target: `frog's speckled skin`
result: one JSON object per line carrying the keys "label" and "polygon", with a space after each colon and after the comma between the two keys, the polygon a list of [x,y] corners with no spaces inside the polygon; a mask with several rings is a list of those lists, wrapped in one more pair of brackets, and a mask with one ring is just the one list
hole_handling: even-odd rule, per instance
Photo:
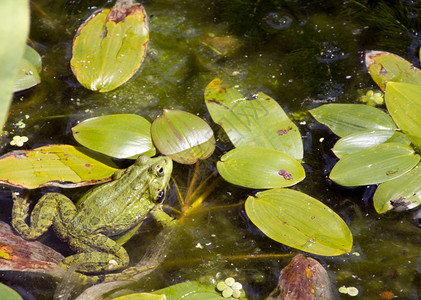
{"label": "frog's speckled skin", "polygon": [[99,272],[119,269],[128,266],[129,258],[126,250],[109,236],[119,235],[129,231],[141,223],[149,212],[157,211],[157,215],[162,216],[163,211],[159,209],[154,209],[157,205],[156,200],[159,194],[167,185],[171,176],[172,168],[172,160],[167,157],[151,158],[140,156],[133,165],[126,169],[118,170],[113,176],[113,181],[93,188],[84,195],[76,205],[67,197],[58,193],[47,193],[36,204],[31,215],[29,227],[25,222],[29,204],[27,200],[21,197],[15,198],[12,214],[12,224],[16,231],[25,239],[35,239],[41,235],[52,225],[59,238],[68,242],[69,246],[77,253],[64,259],[62,263],[63,267],[75,264],[77,272]]}

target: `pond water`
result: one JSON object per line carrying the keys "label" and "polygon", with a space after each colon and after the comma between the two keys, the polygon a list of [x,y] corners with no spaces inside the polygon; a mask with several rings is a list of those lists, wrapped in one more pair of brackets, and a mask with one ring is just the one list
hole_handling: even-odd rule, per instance
{"label": "pond water", "polygon": [[[95,93],[80,86],[69,68],[72,40],[79,25],[98,8],[112,5],[114,1],[65,1],[35,0],[32,6],[31,40],[43,59],[42,84],[15,96],[10,116],[5,128],[10,134],[2,139],[2,154],[15,149],[9,143],[13,135],[25,135],[30,139],[23,147],[29,149],[52,143],[78,144],[72,137],[70,128],[82,120],[95,116],[118,113],[136,113],[152,121],[159,116],[163,108],[180,109],[194,113],[208,121],[219,139],[213,156],[201,164],[199,180],[203,180],[215,170],[215,163],[220,155],[230,147],[218,126],[212,123],[203,100],[204,87],[216,76],[238,86],[249,96],[261,90],[276,99],[286,112],[299,114],[325,103],[356,103],[360,95],[370,89],[378,89],[364,68],[364,50],[383,50],[395,53],[418,65],[418,55],[421,5],[417,1],[359,1],[239,0],[141,1],[149,16],[150,40],[145,61],[136,76],[122,87],[107,93]],[[305,114],[299,125],[305,147],[306,179],[293,188],[317,198],[337,212],[348,224],[354,236],[354,245],[351,254],[334,257],[316,257],[328,271],[336,288],[352,286],[360,290],[356,297],[364,299],[381,299],[388,290],[401,299],[418,299],[421,295],[421,232],[411,213],[392,213],[378,216],[372,205],[373,187],[351,189],[337,186],[326,178],[336,159],[330,150],[336,139],[330,131]],[[141,290],[157,289],[188,280],[213,280],[232,276],[243,284],[248,299],[265,299],[275,287],[280,271],[298,251],[266,238],[247,218],[242,202],[255,191],[220,182],[205,202],[205,207],[240,204],[229,208],[209,210],[185,219],[185,229],[177,238],[164,264],[134,288]],[[47,299],[53,296],[55,285],[41,276],[3,272],[0,281],[25,293],[27,299]],[[159,229],[151,225],[129,242],[127,248],[133,260],[139,259]],[[209,36],[231,36],[234,46],[224,55],[217,54],[203,43],[203,38]],[[176,165],[173,175],[182,192],[186,192],[194,167]],[[11,199],[6,188],[0,201],[4,208],[1,213],[2,220],[10,222]],[[43,241],[67,254],[69,250],[50,233]],[[82,191],[65,190],[66,194],[75,199]],[[176,205],[174,187],[167,203]],[[39,289],[39,281],[49,284],[49,289]],[[20,121],[27,123],[24,129],[15,125]]]}

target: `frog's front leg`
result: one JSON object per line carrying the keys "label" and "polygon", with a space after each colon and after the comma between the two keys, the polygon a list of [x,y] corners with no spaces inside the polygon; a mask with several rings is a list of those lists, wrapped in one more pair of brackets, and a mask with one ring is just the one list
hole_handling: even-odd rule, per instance
{"label": "frog's front leg", "polygon": [[60,223],[65,224],[73,218],[76,212],[76,209],[70,199],[59,193],[48,193],[39,199],[32,212],[30,218],[30,224],[28,225],[25,220],[28,214],[29,206],[29,202],[27,198],[21,197],[14,194],[14,202],[12,212],[12,224],[16,231],[25,239],[35,239],[42,235],[53,223],[57,223],[57,219],[61,219]]}
{"label": "frog's front leg", "polygon": [[78,272],[86,273],[108,271],[124,268],[129,264],[129,257],[125,249],[115,241],[102,234],[79,234],[69,238],[68,241],[71,248],[79,253],[73,255],[65,258],[60,264],[67,269],[70,265],[75,265]]}

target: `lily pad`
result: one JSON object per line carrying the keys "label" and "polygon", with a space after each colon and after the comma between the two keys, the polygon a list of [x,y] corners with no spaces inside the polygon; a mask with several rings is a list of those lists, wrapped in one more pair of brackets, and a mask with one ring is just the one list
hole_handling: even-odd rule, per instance
{"label": "lily pad", "polygon": [[27,45],[26,46],[25,51],[22,60],[21,60],[14,86],[14,90],[15,92],[24,90],[34,86],[40,83],[41,79],[39,73],[41,70],[42,65],[40,56],[34,49]]}
{"label": "lily pad", "polygon": [[23,299],[16,291],[9,287],[4,284],[0,283],[0,295],[2,295],[2,299],[7,300],[19,300]]}
{"label": "lily pad", "polygon": [[351,250],[353,241],[352,235],[348,227],[340,217],[328,207],[321,202],[303,193],[289,189],[273,189],[258,193],[254,196],[248,197],[245,204],[246,213],[253,223],[267,236],[276,241],[286,245],[300,250],[319,255],[332,256],[344,254]]}
{"label": "lily pad", "polygon": [[[404,141],[406,140],[402,133],[392,130],[368,130],[364,131],[361,131],[344,137],[337,141],[332,150],[337,157],[341,158],[346,155],[354,153],[367,148],[373,147],[391,140],[396,142],[397,140]],[[408,145],[411,143],[405,143]]]}
{"label": "lily pad", "polygon": [[415,208],[421,204],[421,187],[420,183],[421,179],[421,168],[419,165],[407,173],[393,180],[380,184],[377,189],[373,197],[374,207],[379,214],[384,213],[390,210],[403,211]]}
{"label": "lily pad", "polygon": [[164,109],[162,115],[154,121],[151,128],[151,132],[154,143],[161,153],[170,157],[175,161],[184,164],[191,164],[195,163],[199,160],[203,160],[207,158],[214,152],[215,146],[215,140],[212,129],[204,120],[190,113],[178,110],[172,110]]}
{"label": "lily pad", "polygon": [[68,188],[96,184],[111,180],[111,176],[117,169],[114,163],[108,158],[98,154],[92,153],[88,153],[85,149],[68,145],[49,145],[31,150],[20,150],[10,152],[0,157],[0,183],[14,186],[22,188],[32,189],[45,186],[58,186]]}
{"label": "lily pad", "polygon": [[398,126],[413,142],[417,147],[421,147],[421,86],[402,82],[388,82],[387,84],[385,98],[386,105],[389,112],[395,122]]}
{"label": "lily pad", "polygon": [[150,122],[143,117],[133,114],[116,114],[92,118],[84,121],[72,128],[74,138],[81,144],[86,147],[112,157],[121,158],[134,158],[141,154],[148,156],[155,156],[156,150],[153,144],[150,132],[151,126]]}
{"label": "lily pad", "polygon": [[334,166],[329,176],[334,182],[344,186],[358,186],[376,184],[391,180],[404,174],[416,166],[420,159],[419,154],[414,154],[414,150],[410,147],[406,145],[397,143],[385,143],[345,156]]}
{"label": "lily pad", "polygon": [[135,4],[131,1],[119,0],[112,9],[101,9],[92,14],[79,28],[73,42],[73,55],[70,63],[73,72],[80,83],[85,87],[94,91],[105,92],[115,89],[130,79],[139,68],[146,53],[146,47],[149,40],[149,32],[145,9],[139,4]]}
{"label": "lily pad", "polygon": [[412,65],[411,63],[399,56],[388,52],[378,51],[368,51],[365,56],[365,63],[368,71],[373,79],[384,92],[386,89],[386,83],[391,81],[411,83],[421,85],[421,74],[420,70]]}
{"label": "lily pad", "polygon": [[[199,300],[203,299],[210,300],[218,300],[225,299],[222,294],[217,292],[214,285],[208,285],[195,281],[189,281],[178,284],[159,290],[152,292],[155,294],[165,294],[167,300]],[[246,299],[246,298],[243,292],[242,295],[239,299]]]}
{"label": "lily pad", "polygon": [[317,121],[329,127],[330,130],[340,137],[344,137],[361,131],[370,130],[393,130],[397,129],[396,126],[391,117],[379,109],[363,104],[327,104],[311,110],[309,111]]}
{"label": "lily pad", "polygon": [[208,109],[214,122],[220,125],[224,130],[235,147],[250,146],[259,146],[284,152],[297,159],[301,160],[303,156],[303,146],[300,133],[296,125],[291,121],[283,110],[275,100],[263,93],[257,93],[251,100],[247,100],[244,96],[233,88],[229,87],[217,78],[208,84],[205,91],[205,101]]}
{"label": "lily pad", "polygon": [[298,160],[285,153],[276,150],[252,146],[241,147],[236,148],[223,155],[217,164],[217,168],[221,176],[228,182],[245,187],[259,189],[284,187],[291,186],[301,181],[305,178],[305,173],[304,169]]}

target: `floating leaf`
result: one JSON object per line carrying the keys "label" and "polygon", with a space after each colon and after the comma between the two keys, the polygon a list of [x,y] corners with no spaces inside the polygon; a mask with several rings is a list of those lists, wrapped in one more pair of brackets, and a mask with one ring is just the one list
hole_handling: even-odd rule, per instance
{"label": "floating leaf", "polygon": [[278,150],[286,153],[297,159],[302,159],[303,155],[303,147],[300,133],[296,125],[291,121],[277,102],[267,95],[261,92],[254,95],[252,100],[248,100],[236,90],[228,87],[218,78],[208,84],[205,91],[205,101],[208,109],[214,122],[222,126],[235,147],[250,146],[258,146]]}
{"label": "floating leaf", "polygon": [[73,56],[70,63],[74,74],[80,83],[87,88],[95,91],[106,92],[115,89],[130,79],[139,68],[146,53],[146,48],[149,38],[149,31],[146,18],[146,13],[143,7],[139,4],[133,4],[133,1],[119,0],[112,9],[102,9],[97,11],[87,20],[80,26],[73,41]]}
{"label": "floating leaf", "polygon": [[350,251],[352,247],[352,235],[348,227],[340,217],[328,207],[319,201],[303,193],[289,189],[274,189],[257,193],[255,197],[251,196],[246,200],[245,207],[248,216],[251,220],[265,235],[278,242],[297,249],[319,255],[331,256],[344,254]]}
{"label": "floating leaf", "polygon": [[164,109],[162,115],[154,121],[151,128],[151,132],[154,143],[161,153],[171,157],[173,160],[183,164],[192,164],[200,160],[206,159],[214,152],[215,146],[215,140],[212,129],[204,120],[190,113],[178,110],[172,110]]}
{"label": "floating leaf", "polygon": [[5,300],[19,300],[23,299],[15,290],[9,287],[2,283],[0,283],[0,295],[2,295],[2,299]]}
{"label": "floating leaf", "polygon": [[246,187],[258,189],[271,188],[275,188],[291,186],[301,181],[305,178],[305,171],[299,161],[287,154],[276,150],[252,146],[236,148],[223,155],[217,164],[217,168],[221,176],[227,181],[234,184]]}
{"label": "floating leaf", "polygon": [[133,158],[139,155],[153,156],[156,152],[150,133],[151,125],[149,121],[142,117],[134,114],[116,114],[92,118],[84,121],[72,128],[73,136],[78,142],[86,147],[112,157],[121,158]]}
{"label": "floating leaf", "polygon": [[332,150],[337,157],[341,158],[345,155],[357,152],[364,149],[379,145],[389,140],[395,135],[402,135],[402,134],[393,130],[368,130],[354,133],[344,137],[337,141]]}
{"label": "floating leaf", "polygon": [[29,1],[25,0],[0,0],[0,11],[2,15],[2,27],[0,31],[0,39],[2,46],[0,52],[0,123],[0,127],[2,128],[6,119],[14,90],[14,85],[20,62],[24,52],[26,40],[28,35],[30,18],[29,5]]}
{"label": "floating leaf", "polygon": [[[217,300],[226,299],[221,294],[217,292],[214,285],[208,285],[195,281],[189,281],[178,284],[159,290],[152,292],[158,294],[165,294],[167,300],[199,300],[203,299],[210,300]],[[246,298],[243,292],[239,299],[246,299]]]}
{"label": "floating leaf", "polygon": [[417,147],[421,147],[421,86],[402,82],[388,82],[387,84],[385,98],[386,105],[389,112],[395,122],[398,126],[413,142]]}
{"label": "floating leaf", "polygon": [[397,178],[412,169],[420,161],[420,156],[414,154],[414,150],[410,147],[406,145],[397,143],[385,143],[345,156],[334,166],[329,176],[334,181],[339,184],[346,186],[356,186],[376,184]]}
{"label": "floating leaf", "polygon": [[367,69],[373,79],[383,91],[385,91],[387,82],[392,81],[412,83],[414,84],[421,85],[421,73],[419,69],[415,67],[406,60],[399,56],[388,52],[376,51],[368,51],[365,56],[365,61]]}
{"label": "floating leaf", "polygon": [[49,145],[31,150],[22,150],[10,152],[0,157],[0,182],[4,184],[30,189],[46,186],[77,187],[105,182],[110,180],[110,176],[116,171],[116,167],[114,163],[106,157],[93,153],[88,153],[85,149],[68,145]]}
{"label": "floating leaf", "polygon": [[330,130],[340,137],[344,137],[360,131],[371,130],[393,130],[397,129],[391,117],[379,109],[363,104],[327,104],[311,110],[309,111],[317,121],[329,127]]}
{"label": "floating leaf", "polygon": [[421,169],[419,165],[407,173],[395,179],[383,183],[379,185],[373,197],[374,206],[379,215],[393,209],[398,211],[402,211],[412,209],[420,205],[421,203]]}

